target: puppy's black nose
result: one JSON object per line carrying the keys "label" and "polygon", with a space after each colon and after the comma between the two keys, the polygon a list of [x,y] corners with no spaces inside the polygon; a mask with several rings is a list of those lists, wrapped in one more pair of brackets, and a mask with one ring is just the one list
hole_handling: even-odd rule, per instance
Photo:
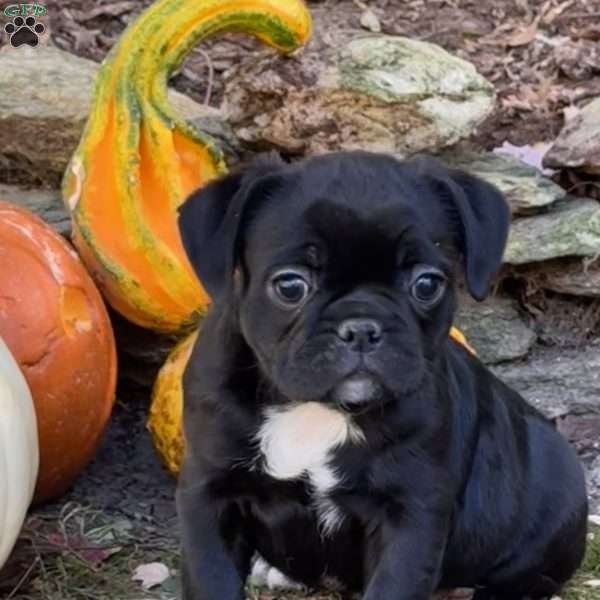
{"label": "puppy's black nose", "polygon": [[353,350],[363,352],[369,352],[375,349],[380,343],[382,336],[382,330],[381,326],[376,320],[367,318],[353,318],[342,321],[337,328],[337,333],[338,337],[348,344]]}

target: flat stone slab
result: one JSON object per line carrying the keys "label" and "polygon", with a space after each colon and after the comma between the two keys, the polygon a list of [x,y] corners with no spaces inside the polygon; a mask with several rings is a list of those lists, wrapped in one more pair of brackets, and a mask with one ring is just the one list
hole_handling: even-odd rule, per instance
{"label": "flat stone slab", "polygon": [[480,303],[465,295],[461,295],[459,299],[459,309],[455,319],[455,324],[465,335],[469,343],[476,351],[478,356],[484,363],[492,364],[523,357],[529,352],[536,339],[536,335],[521,317],[514,302],[508,298],[491,297]]}
{"label": "flat stone slab", "polygon": [[61,196],[61,192],[57,190],[27,189],[16,186],[0,184],[0,200],[6,201],[27,209],[31,211],[53,227],[57,232],[65,237],[69,237],[71,232],[71,223],[70,216],[64,207]]}
{"label": "flat stone slab", "polygon": [[543,175],[540,170],[515,157],[497,154],[492,152],[460,154],[455,156],[449,151],[439,157],[449,167],[458,168],[481,178],[496,186],[505,196],[514,215],[529,215],[548,207],[566,196],[566,191],[551,180]]}
{"label": "flat stone slab", "polygon": [[535,279],[537,285],[545,289],[568,295],[581,296],[593,298],[600,298],[600,258],[596,260],[583,258],[579,259],[575,258],[545,262],[541,264],[522,268],[517,271],[518,275]]}
{"label": "flat stone slab", "polygon": [[518,219],[512,224],[504,257],[504,262],[515,265],[542,261],[565,256],[595,256],[600,254],[600,203],[590,199],[576,199],[570,198],[547,214],[539,215]]}
{"label": "flat stone slab", "polygon": [[570,414],[600,414],[600,344],[596,343],[583,348],[538,351],[526,361],[511,362],[492,367],[492,371],[506,383],[521,393],[530,402],[550,418],[555,418]]}
{"label": "flat stone slab", "polygon": [[[79,141],[90,110],[99,64],[76,56],[52,46],[34,48],[23,46],[16,50],[0,52],[0,151],[0,164],[11,173],[15,180],[36,185],[44,184],[59,189],[62,176],[69,160]],[[227,130],[219,111],[199,104],[183,94],[170,90],[169,99],[181,116],[193,122],[197,121],[210,130],[211,135],[231,141],[233,136]]]}

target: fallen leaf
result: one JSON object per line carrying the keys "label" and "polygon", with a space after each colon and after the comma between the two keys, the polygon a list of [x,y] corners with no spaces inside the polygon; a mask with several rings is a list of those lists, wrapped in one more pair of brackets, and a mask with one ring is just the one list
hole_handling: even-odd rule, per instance
{"label": "fallen leaf", "polygon": [[576,34],[578,39],[586,39],[594,41],[600,41],[600,26],[596,25],[590,25],[581,29],[577,30]]}
{"label": "fallen leaf", "polygon": [[378,18],[372,10],[368,9],[361,14],[360,20],[360,24],[363,28],[375,33],[381,33],[381,24]]}
{"label": "fallen leaf", "polygon": [[500,100],[504,108],[514,108],[518,110],[533,112],[535,107],[526,99],[518,97],[513,94],[511,94]]}
{"label": "fallen leaf", "polygon": [[147,590],[162,584],[170,575],[169,569],[165,564],[157,562],[140,565],[136,568],[132,577],[132,580],[141,582],[142,587]]}
{"label": "fallen leaf", "polygon": [[83,48],[88,48],[94,45],[97,36],[101,31],[98,29],[89,30],[85,29],[74,29],[71,33],[74,39],[74,46],[75,50],[79,51]]}
{"label": "fallen leaf", "polygon": [[76,554],[86,562],[94,565],[98,565],[106,560],[113,555],[119,553],[123,548],[119,545],[114,543],[109,545],[109,543],[101,545],[96,543],[89,538],[76,535],[65,536],[59,533],[52,533],[45,538],[51,545],[66,551]]}
{"label": "fallen leaf", "polygon": [[551,142],[539,142],[529,145],[517,146],[505,141],[500,147],[494,149],[493,152],[497,154],[511,156],[517,158],[527,164],[540,170],[545,174],[552,174],[553,170],[543,169],[542,162],[543,157],[552,144]]}
{"label": "fallen leaf", "polygon": [[97,565],[105,561],[113,555],[118,553],[122,550],[122,546],[111,546],[109,547],[96,547],[98,548],[91,547],[79,549],[80,550],[74,549],[83,559],[90,563]]}
{"label": "fallen leaf", "polygon": [[583,582],[583,585],[594,588],[600,588],[600,579],[590,579],[590,580]]}
{"label": "fallen leaf", "polygon": [[512,35],[506,40],[506,44],[510,47],[517,47],[527,45],[534,40],[537,32],[540,19],[538,16],[529,26],[521,27],[514,31]]}
{"label": "fallen leaf", "polygon": [[562,109],[565,122],[566,123],[572,120],[580,114],[581,110],[576,106],[572,105],[568,105]]}
{"label": "fallen leaf", "polygon": [[103,4],[88,11],[81,11],[78,15],[79,20],[84,22],[95,18],[99,16],[111,16],[115,17],[132,11],[136,6],[136,2],[129,0],[125,0],[123,1],[117,2],[110,4]]}
{"label": "fallen leaf", "polygon": [[548,26],[552,24],[556,18],[560,16],[565,10],[575,4],[575,0],[568,0],[548,10],[542,10],[542,16],[541,21],[544,25]]}

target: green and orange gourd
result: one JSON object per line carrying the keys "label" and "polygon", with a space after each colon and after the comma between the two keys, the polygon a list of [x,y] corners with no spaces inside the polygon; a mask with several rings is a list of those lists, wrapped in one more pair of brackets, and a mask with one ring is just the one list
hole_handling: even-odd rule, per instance
{"label": "green and orange gourd", "polygon": [[177,227],[177,209],[192,191],[226,171],[223,154],[213,139],[175,113],[167,101],[167,81],[194,45],[206,38],[223,32],[241,32],[253,35],[282,52],[290,53],[304,44],[311,31],[310,15],[301,0],[160,0],[151,6],[128,28],[103,64],[98,77],[92,110],[80,143],[66,171],[63,186],[63,198],[72,215],[74,244],[110,304],[128,319],[142,326],[164,332],[182,331],[196,323],[209,304],[209,298],[195,276],[182,247]]}

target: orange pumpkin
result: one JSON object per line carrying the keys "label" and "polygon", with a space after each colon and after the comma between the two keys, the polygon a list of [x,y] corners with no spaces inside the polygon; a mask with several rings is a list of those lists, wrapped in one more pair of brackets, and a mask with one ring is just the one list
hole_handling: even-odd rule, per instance
{"label": "orange pumpkin", "polygon": [[110,322],[100,294],[71,247],[44,222],[25,210],[0,201],[0,333],[22,370],[32,393],[38,421],[40,456],[40,471],[34,499],[40,501],[56,496],[63,492],[92,457],[111,413],[116,385],[116,351]]}

